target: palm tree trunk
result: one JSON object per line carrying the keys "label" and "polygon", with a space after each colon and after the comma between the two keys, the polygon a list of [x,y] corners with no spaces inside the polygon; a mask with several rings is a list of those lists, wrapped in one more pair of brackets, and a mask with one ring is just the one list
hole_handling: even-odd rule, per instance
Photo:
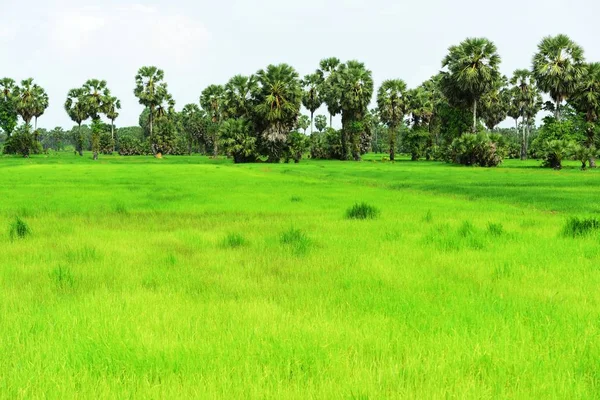
{"label": "palm tree trunk", "polygon": [[332,128],[332,117],[333,117],[331,113],[330,114],[330,123],[329,127]]}
{"label": "palm tree trunk", "polygon": [[390,147],[389,151],[390,157],[389,156],[390,161],[395,161],[395,156],[396,136],[396,131],[395,127],[391,127],[390,130],[390,142],[389,140]]}
{"label": "palm tree trunk", "polygon": [[555,119],[558,120],[560,119],[560,100],[556,100],[555,115]]}
{"label": "palm tree trunk", "polygon": [[83,156],[83,146],[81,134],[81,123],[79,123],[78,126],[78,136],[77,143],[78,151],[80,156]]}
{"label": "palm tree trunk", "polygon": [[[591,127],[588,130],[588,148],[592,148],[594,145],[594,129],[595,128]],[[592,154],[590,157],[589,162],[590,168],[596,168],[596,160],[594,155]]]}
{"label": "palm tree trunk", "polygon": [[523,119],[522,135],[521,146],[521,160],[526,160],[527,156],[526,155],[526,124],[527,126],[526,121],[524,116]]}
{"label": "palm tree trunk", "polygon": [[310,127],[311,137],[313,133],[313,127],[314,113],[315,112],[311,111],[311,129]]}
{"label": "palm tree trunk", "polygon": [[34,121],[35,128],[34,126],[34,131],[37,131],[37,117],[35,117],[35,123]]}
{"label": "palm tree trunk", "polygon": [[115,146],[114,131],[114,119],[111,119],[111,130],[112,148],[112,152],[116,151],[115,150]]}
{"label": "palm tree trunk", "polygon": [[473,103],[473,123],[472,132],[474,135],[477,131],[477,100],[474,100]]}

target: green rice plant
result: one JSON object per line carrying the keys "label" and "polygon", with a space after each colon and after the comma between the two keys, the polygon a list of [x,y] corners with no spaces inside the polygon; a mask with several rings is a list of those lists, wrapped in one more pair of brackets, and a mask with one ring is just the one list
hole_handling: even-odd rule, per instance
{"label": "green rice plant", "polygon": [[299,254],[303,254],[307,252],[311,244],[311,241],[305,233],[299,229],[291,228],[280,235],[280,241],[283,245],[293,249],[294,253]]}
{"label": "green rice plant", "polygon": [[595,218],[584,218],[572,217],[567,220],[562,232],[565,237],[580,237],[588,235],[600,229],[600,221]]}
{"label": "green rice plant", "polygon": [[469,221],[464,221],[463,223],[458,230],[458,235],[463,238],[468,237],[474,234],[475,232],[475,228],[471,222]]}
{"label": "green rice plant", "polygon": [[498,237],[503,235],[504,233],[504,229],[502,224],[500,223],[490,223],[492,222],[488,223],[488,232],[491,236]]}
{"label": "green rice plant", "polygon": [[31,230],[26,222],[21,219],[20,217],[16,217],[14,221],[10,224],[9,235],[11,240],[19,239],[23,239],[31,234]]}
{"label": "green rice plant", "polygon": [[222,245],[223,247],[232,248],[237,248],[245,246],[248,242],[242,234],[236,232],[234,233],[229,233],[223,240]]}
{"label": "green rice plant", "polygon": [[370,219],[374,219],[379,216],[380,212],[377,208],[364,202],[360,203],[357,203],[347,210],[346,215],[346,219],[357,219],[361,220]]}
{"label": "green rice plant", "polygon": [[302,198],[298,196],[292,196],[290,200],[291,200],[291,202],[295,203],[299,202],[302,202]]}
{"label": "green rice plant", "polygon": [[69,267],[63,266],[59,266],[54,269],[50,272],[50,277],[54,282],[57,288],[61,290],[71,289],[74,287],[75,281],[74,275]]}

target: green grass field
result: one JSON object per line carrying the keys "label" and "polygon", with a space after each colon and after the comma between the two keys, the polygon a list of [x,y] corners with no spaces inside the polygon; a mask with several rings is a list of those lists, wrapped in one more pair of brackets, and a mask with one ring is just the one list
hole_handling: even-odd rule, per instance
{"label": "green grass field", "polygon": [[[600,171],[580,171],[574,166],[559,172],[538,168],[539,162],[508,161],[497,169],[465,168],[430,162],[377,163],[378,155],[362,162],[307,161],[300,164],[233,165],[228,161],[197,157],[133,158],[103,157],[97,162],[67,153],[26,159],[0,157],[0,396],[4,398],[275,398],[279,399],[482,398],[599,398],[600,390],[600,234],[571,238],[561,235],[567,217],[597,215],[600,211]],[[377,220],[346,220],[346,210],[363,201],[381,210]],[[10,236],[10,228],[19,216],[32,231],[22,239]]]}

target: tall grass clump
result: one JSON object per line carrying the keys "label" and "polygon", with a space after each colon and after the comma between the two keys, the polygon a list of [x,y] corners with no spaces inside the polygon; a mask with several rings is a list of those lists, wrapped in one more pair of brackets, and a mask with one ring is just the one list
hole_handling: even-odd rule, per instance
{"label": "tall grass clump", "polygon": [[366,203],[362,202],[356,204],[346,211],[346,219],[357,219],[361,220],[370,219],[374,219],[378,217],[380,212],[377,208]]}
{"label": "tall grass clump", "polygon": [[293,249],[294,252],[298,254],[302,254],[307,252],[311,244],[310,240],[306,234],[299,229],[294,228],[290,228],[289,230],[282,233],[280,237],[280,242],[284,245]]}
{"label": "tall grass clump", "polygon": [[488,232],[491,236],[498,237],[502,236],[504,232],[503,224],[499,223],[490,223],[492,222],[488,223]]}
{"label": "tall grass clump", "polygon": [[600,229],[600,221],[595,218],[586,218],[570,217],[567,221],[563,229],[563,235],[567,237],[578,237],[585,236],[591,233]]}
{"label": "tall grass clump", "polygon": [[9,235],[11,240],[20,239],[24,238],[31,234],[31,230],[26,222],[19,217],[15,217],[17,218],[10,224]]}
{"label": "tall grass clump", "polygon": [[244,237],[244,236],[239,233],[230,233],[224,238],[223,243],[222,242],[223,247],[234,248],[238,248],[246,245],[247,241]]}

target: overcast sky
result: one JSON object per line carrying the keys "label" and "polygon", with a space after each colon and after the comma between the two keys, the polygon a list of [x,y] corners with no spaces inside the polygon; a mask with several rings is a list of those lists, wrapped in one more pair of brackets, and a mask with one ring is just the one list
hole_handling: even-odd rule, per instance
{"label": "overcast sky", "polygon": [[600,14],[600,3],[596,0],[510,0],[490,2],[481,0],[424,0],[418,1],[378,0],[307,0],[297,1],[275,0],[236,1],[174,0],[27,0],[0,0],[0,77],[7,76],[19,81],[32,76],[50,95],[50,106],[39,122],[41,127],[73,126],[62,107],[69,88],[81,86],[88,78],[106,79],[113,93],[121,99],[123,108],[117,126],[136,125],[142,108],[133,95],[134,77],[140,65],[155,65],[162,68],[179,110],[187,103],[198,102],[200,92],[211,83],[224,83],[236,73],[250,74],[271,63],[289,62],[302,75],[313,72],[322,58],[335,56],[343,60],[358,59],[372,70],[376,85],[387,78],[402,78],[412,88],[437,73],[448,47],[470,36],[483,36],[495,41],[502,59],[501,71],[508,75],[518,68],[529,68],[536,46],[543,36],[564,33],[584,47],[588,61],[600,61],[600,26],[597,22]]}

